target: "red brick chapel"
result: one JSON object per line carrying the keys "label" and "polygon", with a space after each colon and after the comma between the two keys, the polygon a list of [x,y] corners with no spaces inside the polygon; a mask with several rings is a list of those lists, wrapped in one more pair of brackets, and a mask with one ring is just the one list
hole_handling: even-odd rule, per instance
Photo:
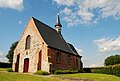
{"label": "red brick chapel", "polygon": [[62,24],[61,26],[59,15],[57,15],[57,19],[56,23],[55,28],[53,28],[36,19],[33,17],[31,17],[29,22],[24,31],[14,51],[13,63],[12,67],[13,71],[18,72],[22,72],[20,73],[26,72],[33,73],[39,70],[41,70],[45,71],[50,72],[55,69],[70,70],[77,70],[82,69],[82,64],[81,57],[76,50],[73,45],[67,42],[66,42],[61,33],[62,28]]}

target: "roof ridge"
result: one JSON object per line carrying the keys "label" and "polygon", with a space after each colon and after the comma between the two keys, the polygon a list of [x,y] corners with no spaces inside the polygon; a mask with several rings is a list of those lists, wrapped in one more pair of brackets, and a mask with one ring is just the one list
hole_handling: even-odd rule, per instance
{"label": "roof ridge", "polygon": [[47,26],[53,30],[56,31],[55,29],[46,24],[39,20],[34,17],[30,17],[34,20],[36,20],[41,23]]}

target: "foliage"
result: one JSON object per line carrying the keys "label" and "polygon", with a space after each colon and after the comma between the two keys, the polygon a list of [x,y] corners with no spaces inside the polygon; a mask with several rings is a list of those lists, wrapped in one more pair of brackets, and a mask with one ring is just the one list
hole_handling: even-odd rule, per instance
{"label": "foliage", "polygon": [[113,73],[113,74],[119,77],[120,77],[120,65],[115,65],[112,67]]}
{"label": "foliage", "polygon": [[40,70],[36,72],[35,73],[35,74],[40,75],[49,75],[49,73],[45,71]]}
{"label": "foliage", "polygon": [[9,50],[7,55],[6,56],[9,60],[10,64],[12,64],[13,60],[14,49],[15,49],[18,43],[18,41],[15,42],[11,45],[10,50]]}
{"label": "foliage", "polygon": [[11,66],[11,64],[2,62],[0,62],[0,68],[10,68]]}
{"label": "foliage", "polygon": [[110,56],[106,58],[104,63],[107,67],[107,65],[111,65],[120,64],[120,55],[113,55],[115,56]]}
{"label": "foliage", "polygon": [[120,77],[120,64],[116,65],[110,66],[95,68],[92,68],[91,71],[93,73],[99,73],[108,74],[115,75],[119,77]]}
{"label": "foliage", "polygon": [[7,68],[8,73],[9,72],[13,72],[12,68]]}
{"label": "foliage", "polygon": [[78,70],[56,70],[55,69],[54,74],[69,74],[78,73]]}

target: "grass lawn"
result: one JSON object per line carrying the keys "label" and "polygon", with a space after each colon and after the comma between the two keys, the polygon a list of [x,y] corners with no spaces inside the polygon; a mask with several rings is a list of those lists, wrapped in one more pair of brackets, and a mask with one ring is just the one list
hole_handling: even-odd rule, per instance
{"label": "grass lawn", "polygon": [[[59,75],[49,76],[45,76],[33,75],[20,73],[10,72],[4,72],[7,70],[3,68],[0,68],[0,81],[89,81],[89,80],[93,81],[120,81],[120,77],[117,77],[112,75],[100,74],[90,73],[86,73],[72,74],[65,74]],[[84,79],[82,80],[73,80],[75,79]],[[90,79],[88,80],[86,79]]]}
{"label": "grass lawn", "polygon": [[67,74],[57,75],[58,77],[65,78],[75,78],[88,79],[96,81],[120,81],[120,77],[119,77],[112,75],[101,74],[91,73],[81,73],[77,74]]}
{"label": "grass lawn", "polygon": [[20,73],[10,72],[0,72],[0,81],[66,81],[68,80],[63,80],[59,78],[55,77],[47,76],[39,76],[27,74]]}
{"label": "grass lawn", "polygon": [[0,68],[0,71],[7,71],[7,68]]}

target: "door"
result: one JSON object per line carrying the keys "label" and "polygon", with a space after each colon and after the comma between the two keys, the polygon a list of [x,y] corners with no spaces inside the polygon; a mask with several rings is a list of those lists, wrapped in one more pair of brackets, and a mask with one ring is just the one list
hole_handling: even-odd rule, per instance
{"label": "door", "polygon": [[24,61],[24,72],[27,73],[29,68],[29,58],[25,58]]}
{"label": "door", "polygon": [[41,54],[42,56],[42,51],[39,52],[38,61],[38,70],[42,69],[41,68],[41,61],[42,57]]}
{"label": "door", "polygon": [[18,53],[17,58],[15,65],[15,72],[18,72],[19,68],[19,64],[20,54],[19,55]]}

